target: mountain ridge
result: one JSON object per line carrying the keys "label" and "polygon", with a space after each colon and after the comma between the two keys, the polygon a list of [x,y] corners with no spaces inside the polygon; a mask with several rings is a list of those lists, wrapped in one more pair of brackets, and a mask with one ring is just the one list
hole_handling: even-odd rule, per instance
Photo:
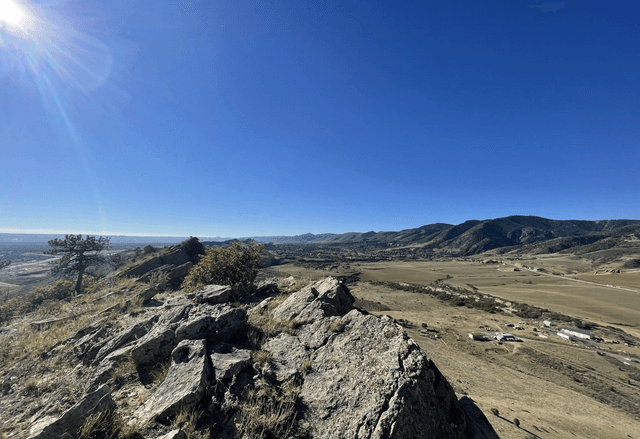
{"label": "mountain ridge", "polygon": [[436,223],[396,232],[389,231],[351,232],[340,234],[327,233],[315,235],[309,233],[295,236],[257,237],[248,238],[264,243],[283,244],[337,244],[352,245],[363,244],[380,247],[416,246],[452,255],[473,255],[496,249],[511,249],[523,246],[532,246],[547,241],[552,242],[559,251],[573,246],[591,244],[604,239],[612,238],[620,240],[624,233],[632,235],[640,232],[640,220],[621,219],[589,220],[557,220],[534,216],[514,215],[500,218],[480,220],[469,220],[457,225],[442,223]]}

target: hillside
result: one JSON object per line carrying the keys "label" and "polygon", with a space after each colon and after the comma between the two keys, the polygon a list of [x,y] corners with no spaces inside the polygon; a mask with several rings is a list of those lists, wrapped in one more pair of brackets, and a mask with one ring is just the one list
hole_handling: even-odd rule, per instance
{"label": "hillside", "polygon": [[48,303],[31,303],[30,312],[5,317],[0,328],[0,438],[58,439],[111,439],[300,438],[333,438],[338,430],[343,437],[410,439],[419,437],[499,439],[486,417],[470,398],[460,398],[435,364],[392,318],[373,316],[353,306],[355,299],[345,284],[330,276],[295,289],[288,280],[271,279],[246,290],[224,285],[209,285],[191,292],[170,287],[185,276],[198,261],[202,248],[194,237],[180,245],[168,248],[126,266],[93,284],[87,293],[71,298],[72,282],[63,281],[40,288]]}
{"label": "hillside", "polygon": [[437,254],[459,256],[473,255],[500,248],[504,251],[513,250],[520,246],[528,246],[527,249],[539,252],[558,252],[569,248],[591,244],[613,237],[618,244],[625,240],[624,235],[635,236],[640,230],[640,220],[600,220],[596,221],[574,220],[556,220],[533,216],[510,216],[502,218],[482,220],[470,220],[458,225],[438,223],[396,232],[377,232],[333,234],[307,234],[288,237],[253,237],[258,241],[279,244],[325,244],[364,245],[383,248],[388,247],[416,246],[431,250]]}

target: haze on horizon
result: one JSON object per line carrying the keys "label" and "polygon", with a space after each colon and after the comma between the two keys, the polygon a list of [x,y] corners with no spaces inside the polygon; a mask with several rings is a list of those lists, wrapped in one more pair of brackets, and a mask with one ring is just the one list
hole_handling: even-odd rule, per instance
{"label": "haze on horizon", "polygon": [[438,222],[458,224],[468,220],[530,214],[555,219],[640,219],[640,147],[640,92],[635,73],[640,70],[640,32],[635,22],[640,6],[634,2],[568,1],[555,8],[532,7],[531,1],[457,2],[324,2],[312,3],[234,1],[165,3],[128,2],[4,0],[0,23],[0,233],[84,233],[114,235],[238,237],[401,230]]}

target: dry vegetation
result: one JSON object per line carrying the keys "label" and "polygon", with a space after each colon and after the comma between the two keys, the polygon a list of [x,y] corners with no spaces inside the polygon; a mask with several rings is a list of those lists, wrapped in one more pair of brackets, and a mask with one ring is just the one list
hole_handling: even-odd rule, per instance
{"label": "dry vegetation", "polygon": [[236,419],[236,426],[238,437],[243,439],[274,438],[285,438],[294,437],[297,411],[296,404],[300,390],[299,386],[291,381],[285,383],[281,386],[277,387],[262,379],[256,382],[254,387],[246,391]]}
{"label": "dry vegetation", "polygon": [[211,247],[207,248],[199,263],[193,267],[185,279],[182,288],[188,293],[208,284],[225,285],[232,285],[238,293],[250,289],[262,263],[261,256],[264,246],[253,243],[246,245],[236,241],[227,248],[221,247]]}
{"label": "dry vegetation", "polygon": [[[121,279],[110,277],[85,285],[88,293],[72,298],[73,283],[64,280],[37,287],[20,299],[21,307],[4,321],[17,331],[0,342],[0,392],[3,396],[0,400],[0,424],[5,430],[14,432],[24,427],[27,420],[42,410],[54,413],[61,413],[76,403],[82,394],[86,378],[77,366],[79,361],[72,349],[72,344],[66,343],[78,330],[100,319],[117,327],[123,327],[135,323],[135,314],[142,312],[142,303],[136,295],[145,285],[136,279]],[[131,407],[121,411],[119,407],[115,412],[89,418],[80,433],[82,438],[103,437],[134,438],[134,430],[122,420],[130,414]],[[124,361],[114,371],[112,377],[113,381],[125,381],[136,373],[133,361]],[[2,308],[14,305],[17,301],[9,301]]]}

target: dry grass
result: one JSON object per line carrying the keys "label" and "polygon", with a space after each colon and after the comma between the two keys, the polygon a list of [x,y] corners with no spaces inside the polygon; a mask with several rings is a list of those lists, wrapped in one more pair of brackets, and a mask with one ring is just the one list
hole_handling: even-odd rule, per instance
{"label": "dry grass", "polygon": [[263,380],[258,380],[255,387],[245,393],[243,400],[240,404],[235,423],[238,437],[244,439],[261,439],[269,437],[282,438],[295,437],[296,417],[297,417],[296,404],[300,390],[299,386],[292,382],[286,382],[280,387],[276,387]]}
{"label": "dry grass", "polygon": [[159,385],[164,382],[169,372],[171,365],[171,361],[169,360],[162,363],[157,367],[153,370],[152,370],[150,374],[154,382],[154,385]]}
{"label": "dry grass", "polygon": [[282,294],[275,296],[267,305],[267,311],[271,312],[272,311],[284,302],[289,296],[289,294]]}
{"label": "dry grass", "polygon": [[273,354],[270,352],[265,350],[261,350],[256,352],[252,353],[252,360],[253,362],[258,364],[262,367],[269,363],[273,360]]}
{"label": "dry grass", "polygon": [[128,421],[116,410],[108,410],[89,416],[81,428],[78,432],[78,439],[90,439],[94,438],[109,439],[132,439],[142,437],[143,426],[134,421]]}
{"label": "dry grass", "polygon": [[187,439],[204,439],[210,437],[210,429],[197,430],[197,425],[198,421],[202,416],[202,412],[193,409],[189,410],[184,408],[178,412],[171,425],[174,429],[180,428],[186,435]]}
{"label": "dry grass", "polygon": [[136,364],[130,354],[127,358],[127,360],[120,363],[114,368],[111,374],[111,378],[115,381],[117,381],[122,378],[132,375],[136,372]]}
{"label": "dry grass", "polygon": [[313,364],[311,360],[309,359],[305,360],[301,363],[300,369],[303,374],[307,374],[311,372],[313,369]]}
{"label": "dry grass", "polygon": [[114,424],[112,421],[112,411],[108,410],[88,416],[78,432],[78,439],[91,439],[97,436],[101,437],[114,438],[117,433],[113,431]]}
{"label": "dry grass", "polygon": [[338,317],[334,319],[331,323],[328,328],[329,332],[340,332],[345,328],[346,324],[343,320],[343,319]]}

